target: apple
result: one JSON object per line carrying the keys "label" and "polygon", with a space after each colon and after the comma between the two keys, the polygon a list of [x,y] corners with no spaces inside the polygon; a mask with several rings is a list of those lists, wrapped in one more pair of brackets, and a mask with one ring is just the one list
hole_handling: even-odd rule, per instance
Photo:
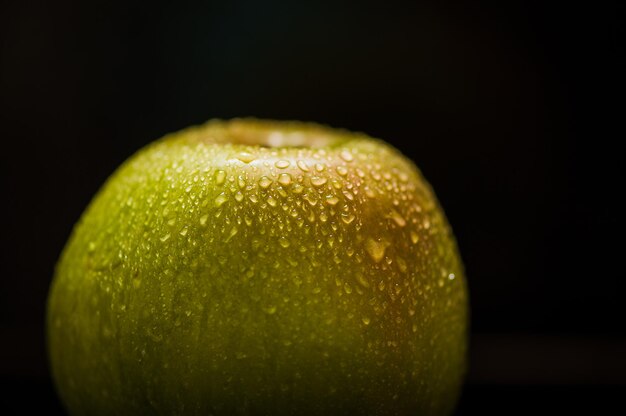
{"label": "apple", "polygon": [[244,415],[442,415],[452,412],[465,373],[468,323],[468,298],[463,268],[453,234],[431,188],[411,161],[382,141],[360,134],[307,123],[237,119],[228,121],[214,120],[167,136],[145,147],[121,166],[102,187],[76,225],[58,263],[48,299],[47,320],[48,347],[53,377],[61,398],[71,414],[108,415],[169,414]]}

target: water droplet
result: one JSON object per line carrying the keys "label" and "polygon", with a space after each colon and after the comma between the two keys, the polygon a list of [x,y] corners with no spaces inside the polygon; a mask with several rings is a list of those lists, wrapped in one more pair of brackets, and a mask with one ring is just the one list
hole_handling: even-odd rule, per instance
{"label": "water droplet", "polygon": [[415,332],[413,333],[417,332],[418,328],[417,324],[413,324],[412,327],[412,332]]}
{"label": "water droplet", "polygon": [[169,239],[171,235],[168,233],[164,235],[160,238],[160,241],[164,242],[168,240]]}
{"label": "water droplet", "polygon": [[454,273],[450,273],[448,276],[449,280],[454,280],[456,276],[455,275]]}
{"label": "water droplet", "polygon": [[374,198],[375,196],[375,194],[373,190],[369,187],[365,187],[365,192],[366,196],[370,198]]}
{"label": "water droplet", "polygon": [[419,240],[419,236],[415,231],[411,231],[410,234],[410,238],[413,244],[416,244]]}
{"label": "water droplet", "polygon": [[280,169],[284,169],[290,166],[290,162],[287,160],[280,160],[276,162],[275,161],[275,166]]}
{"label": "water droplet", "polygon": [[389,216],[399,227],[403,227],[406,225],[406,221],[396,210],[392,209],[389,215]]}
{"label": "water droplet", "polygon": [[304,188],[302,185],[298,184],[294,184],[292,188],[292,192],[296,194],[301,194]]}
{"label": "water droplet", "polygon": [[271,196],[270,195],[267,199],[267,203],[272,207],[275,207],[277,204],[277,200]]}
{"label": "water droplet", "polygon": [[363,324],[368,325],[369,325],[371,321],[369,317],[365,316],[363,316],[362,319]]}
{"label": "water droplet", "polygon": [[185,227],[181,229],[180,234],[182,236],[186,236],[187,232],[188,234],[188,229],[189,228]]}
{"label": "water droplet", "polygon": [[344,290],[346,294],[351,294],[352,292],[352,288],[347,282],[345,283],[344,284]]}
{"label": "water droplet", "polygon": [[331,195],[326,197],[326,202],[327,204],[332,206],[336,205],[339,201],[339,200],[336,196],[332,195]]}
{"label": "water droplet", "polygon": [[225,242],[229,242],[238,232],[238,230],[236,227],[232,227],[232,228],[229,233],[226,239],[225,238]]}
{"label": "water droplet", "polygon": [[237,158],[241,161],[245,163],[249,163],[255,160],[255,156],[253,154],[246,152],[242,152],[238,154]]}
{"label": "water droplet", "polygon": [[163,340],[163,336],[160,332],[159,334],[157,327],[149,329],[148,328],[147,332],[151,339],[156,342],[160,342]]}
{"label": "water droplet", "polygon": [[284,248],[286,248],[290,246],[290,242],[284,237],[280,237],[279,240],[279,244]]}
{"label": "water droplet", "polygon": [[407,268],[407,265],[405,260],[401,257],[397,257],[397,261],[398,267],[402,273],[406,272]]}
{"label": "water droplet", "polygon": [[263,308],[264,312],[268,314],[268,315],[272,315],[277,312],[277,307],[274,305],[269,305]]}
{"label": "water droplet", "polygon": [[366,288],[369,288],[370,284],[362,273],[357,273],[357,275],[356,275],[358,283],[362,286]]}
{"label": "water droplet", "polygon": [[341,216],[342,221],[346,224],[350,224],[355,218],[355,216],[349,213],[342,213]]}
{"label": "water droplet", "polygon": [[315,198],[313,193],[312,192],[304,195],[304,199],[312,206],[316,205],[317,203],[317,199]]}
{"label": "water droplet", "polygon": [[240,191],[238,191],[235,195],[235,199],[237,202],[241,202],[242,201],[244,197],[242,192]]}
{"label": "water droplet", "polygon": [[368,238],[365,243],[365,248],[367,252],[370,256],[376,263],[380,262],[383,258],[385,254],[386,248],[388,247],[389,243],[384,240],[376,241],[372,238]]}
{"label": "water droplet", "polygon": [[316,163],[315,166],[316,171],[321,172],[325,170],[325,165],[321,163]]}
{"label": "water droplet", "polygon": [[89,242],[88,247],[88,252],[90,252],[90,253],[94,252],[96,248],[96,244],[93,242]]}
{"label": "water droplet", "polygon": [[259,186],[264,189],[266,189],[270,186],[272,182],[267,176],[263,176],[259,181]]}
{"label": "water droplet", "polygon": [[327,179],[324,177],[312,177],[311,180],[311,184],[316,187],[319,187],[327,183]]}
{"label": "water droplet", "polygon": [[256,194],[250,194],[249,196],[249,200],[254,203],[257,203],[258,202],[258,198]]}
{"label": "water droplet", "polygon": [[219,185],[223,184],[226,178],[226,172],[222,170],[218,170],[216,174],[216,183]]}
{"label": "water droplet", "polygon": [[216,207],[219,207],[223,205],[228,199],[225,193],[221,193],[215,200],[214,203]]}
{"label": "water droplet", "polygon": [[340,154],[340,156],[343,160],[347,162],[351,162],[353,160],[353,156],[349,151],[345,150],[343,150]]}
{"label": "water droplet", "polygon": [[309,171],[308,165],[302,160],[298,160],[297,163],[297,165],[302,171],[307,172]]}
{"label": "water droplet", "polygon": [[338,166],[336,169],[339,175],[344,176],[346,176],[348,172],[347,168],[343,166]]}
{"label": "water droplet", "polygon": [[282,173],[284,174],[280,174],[278,181],[280,184],[286,186],[290,184],[292,180],[291,175],[287,173]]}

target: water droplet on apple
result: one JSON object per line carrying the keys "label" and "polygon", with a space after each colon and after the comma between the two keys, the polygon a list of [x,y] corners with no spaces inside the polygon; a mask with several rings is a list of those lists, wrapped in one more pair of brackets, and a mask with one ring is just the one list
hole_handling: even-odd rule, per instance
{"label": "water droplet on apple", "polygon": [[255,156],[253,154],[246,152],[242,152],[238,154],[237,158],[241,161],[247,164],[255,160]]}
{"label": "water droplet on apple", "polygon": [[315,176],[311,178],[311,184],[316,187],[318,187],[322,186],[327,183],[327,179],[328,178]]}
{"label": "water droplet on apple", "polygon": [[406,220],[402,217],[400,213],[399,213],[394,209],[392,209],[389,215],[390,218],[400,227],[404,227],[406,224]]}
{"label": "water droplet on apple", "polygon": [[277,309],[278,308],[274,305],[269,305],[263,308],[264,312],[268,314],[268,315],[272,315],[276,313]]}
{"label": "water droplet on apple", "polygon": [[374,262],[378,263],[384,258],[385,252],[389,244],[386,240],[377,241],[371,238],[368,238],[365,243],[365,248],[367,252],[370,256]]}
{"label": "water droplet on apple", "polygon": [[353,155],[347,150],[343,150],[340,154],[340,156],[343,160],[347,162],[351,162],[353,159]]}
{"label": "water droplet on apple", "polygon": [[317,204],[317,200],[314,196],[313,192],[310,192],[304,195],[304,199],[312,206],[314,206]]}
{"label": "water droplet on apple", "polygon": [[407,265],[405,260],[401,257],[397,257],[396,261],[397,261],[398,266],[399,270],[403,273],[407,271]]}
{"label": "water droplet on apple", "polygon": [[342,221],[346,224],[348,224],[352,223],[355,218],[355,216],[349,213],[342,213],[341,216]]}
{"label": "water droplet on apple", "polygon": [[214,203],[216,207],[219,207],[223,205],[228,199],[225,193],[221,193],[215,200]]}
{"label": "water droplet on apple", "polygon": [[259,186],[264,189],[266,189],[271,185],[272,181],[267,176],[263,176],[259,181]]}
{"label": "water droplet on apple", "polygon": [[292,180],[291,175],[287,173],[284,173],[279,176],[278,182],[282,185],[286,186],[290,184]]}
{"label": "water droplet on apple", "polygon": [[298,160],[297,162],[297,166],[303,171],[306,172],[310,171],[309,170],[308,166],[305,161],[301,160]]}
{"label": "water droplet on apple", "polygon": [[238,232],[238,231],[237,227],[233,226],[230,231],[228,235],[224,241],[227,242],[229,242]]}

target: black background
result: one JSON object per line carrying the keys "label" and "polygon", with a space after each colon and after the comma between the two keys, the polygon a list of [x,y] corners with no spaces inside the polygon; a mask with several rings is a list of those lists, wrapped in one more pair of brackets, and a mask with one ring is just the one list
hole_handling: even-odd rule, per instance
{"label": "black background", "polygon": [[62,411],[49,379],[44,344],[44,306],[55,262],[78,216],[108,175],[135,150],[164,134],[215,117],[254,116],[266,118],[310,120],[361,131],[389,141],[415,161],[436,190],[457,235],[466,266],[472,305],[471,368],[457,414],[539,414],[583,409],[597,414],[624,403],[618,397],[626,385],[626,355],[623,193],[624,157],[620,144],[624,137],[624,7],[608,3],[492,2],[290,2],[268,1],[213,2],[47,1],[4,1],[0,7],[0,152],[1,156],[0,395],[1,414],[24,413],[43,405],[51,413]]}

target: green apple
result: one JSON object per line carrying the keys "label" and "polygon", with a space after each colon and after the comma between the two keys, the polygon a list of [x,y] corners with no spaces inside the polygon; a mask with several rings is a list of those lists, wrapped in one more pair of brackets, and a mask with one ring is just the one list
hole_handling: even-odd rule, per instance
{"label": "green apple", "polygon": [[58,264],[49,297],[47,315],[48,345],[53,375],[58,390],[70,414],[134,415],[148,414],[259,415],[441,415],[451,413],[461,386],[466,363],[468,300],[463,268],[451,229],[431,189],[415,166],[390,145],[361,134],[305,123],[238,119],[212,122],[167,136],[143,149],[121,166],[99,191],[76,226]]}

